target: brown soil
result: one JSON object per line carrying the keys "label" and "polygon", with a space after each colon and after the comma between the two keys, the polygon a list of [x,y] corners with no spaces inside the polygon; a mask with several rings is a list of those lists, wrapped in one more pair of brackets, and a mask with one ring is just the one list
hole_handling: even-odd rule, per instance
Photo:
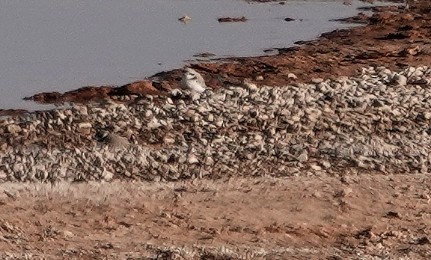
{"label": "brown soil", "polygon": [[[245,79],[260,84],[280,86],[300,82],[309,82],[314,78],[334,78],[340,76],[349,76],[357,74],[359,69],[370,66],[385,66],[391,69],[400,69],[410,66],[429,64],[431,60],[431,5],[429,1],[422,0],[411,4],[409,9],[405,9],[404,5],[396,7],[377,7],[371,8],[375,13],[371,16],[361,13],[355,17],[344,19],[345,22],[363,23],[367,25],[351,29],[339,30],[323,34],[318,39],[308,42],[300,42],[298,46],[288,48],[278,49],[278,54],[271,56],[220,59],[210,63],[201,63],[190,65],[204,75],[208,86],[215,88],[223,87],[224,83],[239,84]],[[165,94],[171,89],[179,87],[182,72],[178,69],[159,73],[142,82],[128,84],[120,87],[88,87],[62,94],[58,93],[41,93],[27,99],[43,103],[80,102],[86,102],[115,96],[151,94]],[[295,74],[298,79],[289,78],[289,73]],[[130,84],[135,85],[133,89],[129,89]]]}
{"label": "brown soil", "polygon": [[211,181],[207,180],[172,184],[148,183],[104,183],[70,184],[60,183],[53,187],[47,184],[4,184],[0,186],[1,197],[0,230],[0,257],[12,256],[53,259],[236,259],[353,259],[367,259],[388,256],[392,259],[431,259],[430,177],[415,175],[376,176],[364,175],[359,177],[345,177],[341,179],[329,177],[274,179],[235,179]]}

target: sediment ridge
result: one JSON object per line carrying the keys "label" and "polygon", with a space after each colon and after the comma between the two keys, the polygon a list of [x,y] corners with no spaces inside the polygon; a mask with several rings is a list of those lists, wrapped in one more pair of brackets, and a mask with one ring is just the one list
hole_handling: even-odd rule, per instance
{"label": "sediment ridge", "polygon": [[[289,85],[283,87],[257,86],[251,83],[238,86],[229,86],[214,91],[209,90],[197,97],[186,91],[178,91],[168,96],[147,96],[136,98],[128,104],[109,102],[103,105],[76,105],[71,108],[52,110],[15,118],[9,118],[0,122],[0,144],[3,151],[0,155],[0,174],[4,181],[106,180],[127,178],[146,180],[164,180],[171,181],[194,178],[218,178],[230,176],[254,176],[331,175],[356,174],[363,172],[396,173],[425,173],[431,171],[430,151],[431,105],[429,88],[431,84],[431,67],[421,66],[399,71],[392,71],[383,67],[365,67],[359,77],[341,77],[335,80],[312,79],[314,83]],[[103,132],[111,137],[101,142],[96,136]]]}

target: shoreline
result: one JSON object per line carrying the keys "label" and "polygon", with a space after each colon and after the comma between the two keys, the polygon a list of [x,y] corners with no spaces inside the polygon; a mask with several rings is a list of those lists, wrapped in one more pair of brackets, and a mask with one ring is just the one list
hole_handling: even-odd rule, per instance
{"label": "shoreline", "polygon": [[[317,39],[300,43],[293,47],[277,49],[279,54],[269,56],[247,57],[237,57],[216,59],[208,63],[195,63],[190,66],[205,76],[208,86],[214,89],[220,88],[227,84],[239,85],[244,80],[260,85],[279,86],[304,82],[309,82],[314,78],[333,79],[339,76],[355,76],[360,67],[371,65],[384,66],[390,69],[403,69],[407,63],[411,66],[426,64],[431,60],[431,51],[424,45],[431,44],[431,40],[420,42],[419,36],[427,29],[421,27],[417,20],[420,16],[421,9],[428,8],[418,4],[405,11],[403,6],[395,6],[375,7],[371,8],[374,13],[370,16],[360,13],[352,18],[339,19],[349,23],[361,23],[366,25],[354,28],[345,29],[324,33]],[[39,93],[25,99],[44,104],[78,103],[82,104],[109,99],[124,99],[129,100],[131,95],[165,95],[171,90],[179,86],[181,75],[181,69],[176,69],[158,73],[146,79],[121,86],[107,86],[85,87],[63,93],[55,92],[49,92]],[[17,115],[27,112],[24,110],[0,109],[0,115]],[[400,29],[400,24],[410,24],[400,32],[403,36],[397,34]],[[396,58],[400,59],[399,64],[393,64]],[[406,37],[402,40],[396,37]]]}

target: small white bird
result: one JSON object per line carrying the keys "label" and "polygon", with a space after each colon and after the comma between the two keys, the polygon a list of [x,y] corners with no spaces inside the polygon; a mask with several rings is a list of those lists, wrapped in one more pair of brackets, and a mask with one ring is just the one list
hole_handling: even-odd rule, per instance
{"label": "small white bird", "polygon": [[193,92],[197,93],[201,93],[205,91],[207,87],[204,79],[199,73],[194,70],[190,68],[186,68],[182,78],[181,84],[183,88],[185,88],[189,89]]}
{"label": "small white bird", "polygon": [[130,147],[130,143],[126,138],[113,133],[111,133],[107,131],[100,131],[96,133],[96,140],[101,143],[108,146],[110,148],[126,148]]}

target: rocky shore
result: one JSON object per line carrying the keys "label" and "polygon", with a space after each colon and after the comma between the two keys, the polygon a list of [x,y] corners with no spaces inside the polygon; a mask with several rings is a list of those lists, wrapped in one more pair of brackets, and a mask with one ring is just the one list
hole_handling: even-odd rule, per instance
{"label": "rocky shore", "polygon": [[[359,9],[357,16],[339,20],[348,23],[362,24],[358,27],[323,33],[317,40],[298,42],[294,47],[267,50],[275,55],[256,57],[241,57],[216,59],[211,62],[192,64],[192,67],[204,76],[208,86],[214,89],[224,87],[225,83],[236,84],[244,79],[260,85],[277,86],[305,82],[309,82],[311,78],[322,78],[335,79],[341,76],[357,76],[362,67],[373,66],[384,66],[392,70],[402,70],[410,66],[419,66],[431,63],[431,33],[429,29],[431,7],[429,1],[408,1],[409,5],[399,4],[395,6],[378,6]],[[26,99],[37,101],[35,102],[61,104],[67,102],[74,102],[83,103],[121,96],[153,94],[165,94],[178,87],[181,79],[181,69],[161,72],[146,79],[121,86],[91,86],[63,93],[54,92],[48,93],[38,93]],[[22,113],[24,111],[10,111],[0,110],[0,114]],[[290,73],[294,73],[297,77],[289,77]]]}
{"label": "rocky shore", "polygon": [[[315,78],[311,84],[300,83],[281,87],[259,86],[249,83],[206,92],[199,96],[192,95],[186,91],[179,91],[167,96],[132,96],[128,103],[107,102],[103,104],[74,105],[73,107],[2,119],[0,123],[0,176],[3,181],[77,181],[122,179],[159,180],[171,181],[194,178],[218,178],[230,176],[259,176],[328,175],[360,174],[366,172],[395,173],[426,173],[431,171],[430,157],[431,149],[431,102],[429,88],[431,84],[431,67],[422,66],[408,68],[402,71],[394,71],[381,67],[364,68],[358,77],[341,77],[335,80]],[[103,141],[95,137],[104,131],[111,136]]]}

